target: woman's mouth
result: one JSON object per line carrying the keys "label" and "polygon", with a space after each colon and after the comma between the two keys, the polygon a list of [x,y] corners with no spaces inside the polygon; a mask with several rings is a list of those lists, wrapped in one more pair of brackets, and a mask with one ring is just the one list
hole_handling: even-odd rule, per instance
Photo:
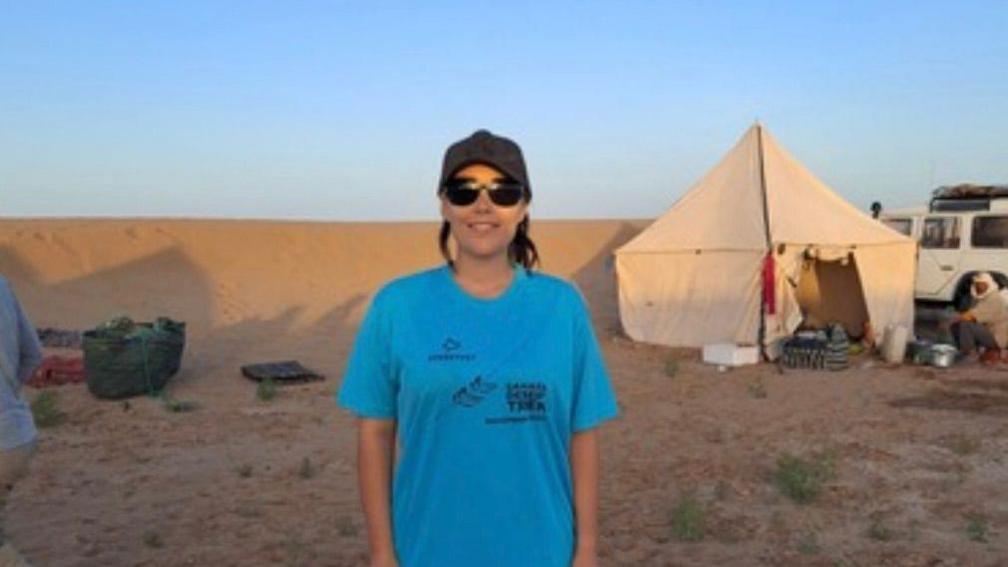
{"label": "woman's mouth", "polygon": [[470,222],[472,223],[467,223],[467,227],[471,230],[475,232],[480,233],[488,232],[497,228],[499,225],[498,223],[490,222]]}

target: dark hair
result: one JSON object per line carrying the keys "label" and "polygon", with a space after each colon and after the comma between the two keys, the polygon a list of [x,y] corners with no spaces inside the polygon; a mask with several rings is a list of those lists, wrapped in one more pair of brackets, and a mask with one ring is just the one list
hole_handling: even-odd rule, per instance
{"label": "dark hair", "polygon": [[[520,264],[529,271],[539,263],[539,256],[535,244],[528,235],[530,222],[527,214],[517,226],[515,235],[508,248],[508,257],[511,262]],[[448,265],[454,268],[454,261],[451,256],[448,246],[448,241],[451,231],[450,223],[446,220],[441,225],[439,236],[439,248]]]}

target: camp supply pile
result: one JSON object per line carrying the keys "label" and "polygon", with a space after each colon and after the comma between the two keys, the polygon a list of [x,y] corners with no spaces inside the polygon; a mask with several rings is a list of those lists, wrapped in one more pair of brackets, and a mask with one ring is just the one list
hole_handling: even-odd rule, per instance
{"label": "camp supply pile", "polygon": [[828,331],[802,331],[782,341],[780,363],[784,366],[790,368],[802,368],[822,370],[843,370],[849,366],[849,352],[850,344],[848,336],[841,325],[835,324],[829,327]]}
{"label": "camp supply pile", "polygon": [[152,395],[158,393],[179,370],[185,341],[185,324],[161,316],[152,323],[136,322],[127,317],[118,317],[85,332],[83,339],[84,363],[88,388],[96,397],[113,399],[133,396],[145,393]]}

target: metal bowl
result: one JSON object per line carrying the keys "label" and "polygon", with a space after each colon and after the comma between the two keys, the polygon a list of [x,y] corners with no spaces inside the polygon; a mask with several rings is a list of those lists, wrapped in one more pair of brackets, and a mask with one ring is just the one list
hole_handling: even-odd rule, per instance
{"label": "metal bowl", "polygon": [[951,345],[943,344],[935,344],[930,349],[930,364],[936,367],[945,368],[952,366],[955,362],[957,354],[957,349]]}
{"label": "metal bowl", "polygon": [[907,347],[906,357],[910,359],[914,364],[925,365],[930,364],[931,358],[931,348],[935,345],[930,341],[918,339],[908,342]]}

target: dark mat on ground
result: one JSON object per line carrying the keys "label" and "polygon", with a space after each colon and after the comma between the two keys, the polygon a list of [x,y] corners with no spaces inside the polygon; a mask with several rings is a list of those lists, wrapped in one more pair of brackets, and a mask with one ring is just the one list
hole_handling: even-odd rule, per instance
{"label": "dark mat on ground", "polygon": [[291,383],[323,380],[324,376],[305,367],[296,361],[278,361],[245,365],[241,367],[242,374],[248,378],[258,382],[268,378],[279,383]]}
{"label": "dark mat on ground", "polygon": [[82,332],[80,331],[45,327],[36,330],[40,341],[44,347],[59,348],[81,348],[82,340]]}

